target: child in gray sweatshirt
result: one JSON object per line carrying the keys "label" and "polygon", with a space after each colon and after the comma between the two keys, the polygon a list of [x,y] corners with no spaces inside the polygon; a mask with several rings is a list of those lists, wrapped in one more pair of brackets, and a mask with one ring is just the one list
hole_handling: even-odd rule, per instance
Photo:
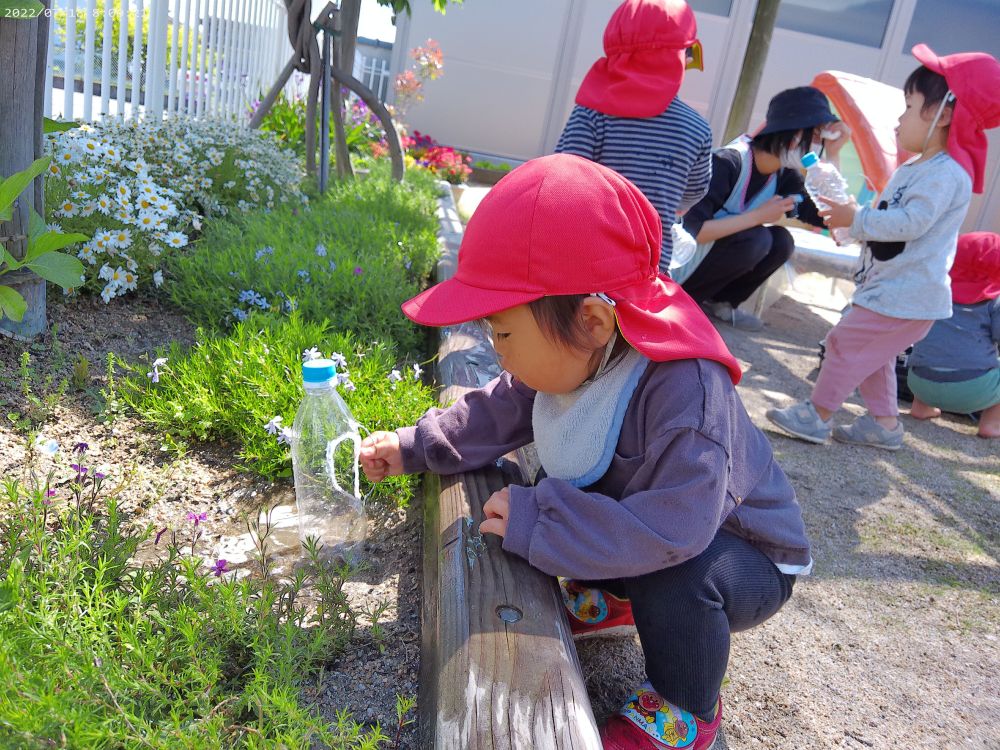
{"label": "child in gray sweatshirt", "polygon": [[[893,450],[902,448],[903,430],[898,411],[894,363],[897,355],[925,337],[935,320],[951,317],[951,298],[947,273],[954,259],[957,239],[973,190],[981,191],[986,151],[985,128],[1000,126],[1000,63],[986,53],[963,53],[939,57],[924,45],[916,45],[912,53],[924,64],[913,72],[904,85],[906,107],[896,131],[900,148],[918,155],[896,170],[875,206],[860,207],[855,202],[835,204],[820,212],[830,228],[849,227],[851,236],[866,243],[851,308],[825,338],[825,359],[809,400],[767,413],[769,419],[794,437],[823,444],[831,434],[836,441]],[[833,428],[832,416],[857,387],[869,411],[850,425]]]}

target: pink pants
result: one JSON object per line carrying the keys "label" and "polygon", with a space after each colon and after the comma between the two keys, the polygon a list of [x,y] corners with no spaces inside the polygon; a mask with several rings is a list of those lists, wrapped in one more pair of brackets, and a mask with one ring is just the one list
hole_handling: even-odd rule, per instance
{"label": "pink pants", "polygon": [[811,398],[812,404],[835,412],[857,387],[871,416],[894,416],[898,415],[895,358],[908,347],[926,336],[934,321],[901,319],[883,315],[862,307],[853,306],[825,338],[825,356]]}

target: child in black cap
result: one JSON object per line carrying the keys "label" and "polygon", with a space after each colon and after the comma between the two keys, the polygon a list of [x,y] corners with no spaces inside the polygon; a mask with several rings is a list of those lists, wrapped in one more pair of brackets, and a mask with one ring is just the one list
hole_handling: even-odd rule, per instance
{"label": "child in black cap", "polygon": [[781,91],[769,103],[765,125],[755,136],[743,135],[713,154],[711,183],[707,195],[684,216],[684,228],[698,241],[698,249],[686,264],[672,271],[673,278],[713,316],[743,330],[759,330],[763,324],[758,317],[737,308],[790,257],[795,247],[790,233],[781,226],[769,226],[790,212],[801,195],[798,218],[821,228],[825,225],[805,193],[801,172],[801,157],[810,150],[825,147],[825,159],[837,165],[840,150],[849,135],[849,129],[834,116],[824,95],[816,88],[806,86]]}

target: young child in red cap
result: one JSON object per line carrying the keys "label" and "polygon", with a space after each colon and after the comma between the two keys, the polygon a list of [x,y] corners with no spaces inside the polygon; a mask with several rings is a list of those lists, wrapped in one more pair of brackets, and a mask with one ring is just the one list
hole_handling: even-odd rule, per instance
{"label": "young child in red cap", "polygon": [[935,322],[927,336],[915,345],[909,360],[907,384],[914,395],[910,415],[918,419],[929,419],[939,416],[942,410],[962,414],[980,413],[978,435],[984,438],[1000,438],[1000,358],[997,353],[1000,342],[1000,236],[989,231],[963,234],[959,239],[955,261],[950,272],[953,307],[953,316]]}
{"label": "young child in red cap", "polygon": [[676,96],[687,68],[703,69],[694,13],[684,0],[627,0],[615,10],[605,30],[603,40],[605,55],[595,62],[580,85],[573,108],[555,150],[588,158],[618,172],[636,185],[656,208],[663,226],[660,270],[667,274],[672,257],[672,225],[678,221],[677,215],[694,205],[709,189],[712,131],[702,116]]}
{"label": "young child in red cap", "polygon": [[[986,53],[963,53],[939,57],[923,44],[914,46],[913,55],[924,64],[915,70],[904,84],[906,107],[896,131],[900,147],[917,155],[895,171],[875,206],[861,207],[855,203],[835,204],[821,212],[830,228],[849,227],[851,236],[866,243],[851,308],[826,336],[824,360],[810,399],[782,409],[768,410],[767,417],[789,434],[809,442],[824,443],[831,434],[840,442],[897,450],[902,447],[904,429],[898,418],[897,387],[894,366],[898,354],[926,336],[934,321],[951,317],[952,309],[948,272],[954,259],[959,231],[973,192],[981,192],[987,144],[984,129],[1000,126],[1000,63]],[[847,426],[832,427],[832,416],[857,387],[869,411]]]}
{"label": "young child in red cap", "polygon": [[473,214],[461,245],[456,275],[403,304],[403,312],[416,322],[439,327],[482,319],[488,324],[504,374],[445,409],[430,409],[415,426],[373,434],[362,443],[360,461],[369,479],[425,471],[448,474],[484,467],[509,451],[534,441],[546,477],[533,486],[510,486],[490,496],[479,531],[503,537],[502,547],[548,574],[572,579],[564,592],[574,633],[635,626],[644,652],[648,679],[601,731],[605,748],[710,748],[721,722],[720,688],[727,666],[731,633],[753,627],[775,614],[790,596],[795,577],[810,572],[812,561],[799,505],[762,432],[753,425],[734,387],[742,373],[704,313],[676,284],[657,272],[662,229],[655,208],[634,185],[610,169],[574,155],[552,155],[527,162],[500,181]]}

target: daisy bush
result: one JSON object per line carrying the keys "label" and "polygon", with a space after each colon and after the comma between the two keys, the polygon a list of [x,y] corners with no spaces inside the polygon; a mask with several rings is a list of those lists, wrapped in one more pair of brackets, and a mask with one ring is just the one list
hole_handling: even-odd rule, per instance
{"label": "daisy bush", "polygon": [[83,288],[99,293],[105,302],[137,289],[141,284],[162,285],[164,277],[161,265],[165,251],[184,249],[201,230],[204,218],[270,210],[289,203],[302,204],[306,199],[299,189],[303,177],[296,155],[279,148],[272,136],[224,123],[174,116],[160,121],[106,117],[99,122],[48,136],[52,159],[46,181],[47,205],[66,231],[80,232],[92,238],[77,253],[87,269]]}

